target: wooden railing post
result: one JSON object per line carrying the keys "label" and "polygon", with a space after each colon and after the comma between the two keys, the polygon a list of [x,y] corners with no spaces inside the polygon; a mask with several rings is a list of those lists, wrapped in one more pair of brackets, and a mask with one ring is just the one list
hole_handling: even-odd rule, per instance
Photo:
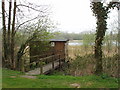
{"label": "wooden railing post", "polygon": [[43,74],[43,70],[42,59],[40,62],[40,74]]}
{"label": "wooden railing post", "polygon": [[54,55],[52,58],[52,69],[54,69]]}
{"label": "wooden railing post", "polygon": [[59,54],[59,67],[61,70],[61,59]]}
{"label": "wooden railing post", "polygon": [[21,71],[24,72],[25,72],[24,61],[24,59],[21,59]]}

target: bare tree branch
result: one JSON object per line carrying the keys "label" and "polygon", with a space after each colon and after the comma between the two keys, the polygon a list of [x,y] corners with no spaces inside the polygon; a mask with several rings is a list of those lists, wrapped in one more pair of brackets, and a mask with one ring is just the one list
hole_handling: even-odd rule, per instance
{"label": "bare tree branch", "polygon": [[26,23],[27,23],[36,19],[40,16],[38,15],[37,17],[33,18],[22,23],[18,26],[17,26],[16,30],[17,30],[23,25]]}
{"label": "bare tree branch", "polygon": [[39,12],[46,13],[42,11],[34,8],[30,6],[22,4],[18,4],[20,5],[17,5],[17,8],[19,6],[23,6],[31,9]]}

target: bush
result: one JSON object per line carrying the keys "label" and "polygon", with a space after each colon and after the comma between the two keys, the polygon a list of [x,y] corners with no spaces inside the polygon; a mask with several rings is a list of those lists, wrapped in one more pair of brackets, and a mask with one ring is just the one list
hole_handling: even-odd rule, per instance
{"label": "bush", "polygon": [[68,74],[74,75],[75,76],[88,75],[93,74],[95,69],[95,64],[94,55],[90,54],[89,55],[83,56],[76,56],[76,58],[75,59],[71,61],[69,69],[67,70]]}
{"label": "bush", "polygon": [[104,73],[106,73],[111,76],[116,77],[118,77],[118,70],[119,66],[118,63],[118,59],[119,57],[117,53],[116,55],[115,55],[111,57],[104,57],[103,60],[103,69]]}

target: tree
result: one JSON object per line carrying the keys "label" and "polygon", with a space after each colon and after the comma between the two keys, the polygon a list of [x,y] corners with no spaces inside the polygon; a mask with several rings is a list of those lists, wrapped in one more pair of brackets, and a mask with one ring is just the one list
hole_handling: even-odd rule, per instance
{"label": "tree", "polygon": [[[48,21],[44,20],[46,21],[42,20],[38,20],[38,22],[27,26],[28,27],[31,29],[32,27],[33,30],[29,33],[31,34],[26,33],[25,36],[26,34],[26,40],[22,43],[21,44],[19,49],[17,53],[17,65],[18,67],[16,68],[20,70],[20,64],[21,66],[20,61],[21,59],[24,54],[27,54],[24,52],[26,47],[30,44],[31,41],[38,41],[42,40],[43,44],[44,42],[46,46],[46,43],[48,46],[49,39],[53,37],[53,35],[51,31],[50,33],[50,28],[53,26],[50,24],[45,24],[50,22]],[[47,49],[45,48],[39,48],[42,49]]]}
{"label": "tree", "polygon": [[[15,42],[16,32],[17,32],[23,27],[25,27],[25,25],[32,22],[32,21],[37,22],[38,19],[45,17],[49,16],[48,15],[46,12],[47,9],[41,8],[42,6],[29,3],[25,4],[25,5],[21,3],[17,3],[17,0],[15,0],[13,1],[15,2],[11,2],[14,0],[9,0],[7,1],[9,2],[6,2],[6,0],[2,0],[2,8],[1,6],[2,10],[2,22],[3,38],[3,56],[2,54],[3,60],[2,58],[3,64],[3,68],[4,66],[8,68],[15,69],[17,67],[16,64],[17,62],[15,56],[16,56],[15,47]],[[35,14],[37,15],[35,16],[33,16],[28,18],[28,14],[27,17],[26,17],[24,13],[26,12],[27,9],[29,13],[33,11],[39,12]],[[9,8],[8,11],[6,6],[5,8],[5,4],[8,3],[9,4]],[[8,23],[6,22],[8,19]],[[12,6],[13,4],[13,8]]]}
{"label": "tree", "polygon": [[97,19],[97,21],[96,25],[97,23],[96,32],[95,47],[95,53],[96,65],[96,69],[95,74],[99,75],[100,74],[101,74],[103,70],[102,65],[102,45],[103,43],[102,42],[104,38],[107,27],[107,22],[106,21],[108,17],[108,13],[111,11],[108,11],[112,8],[117,7],[119,10],[120,4],[119,2],[110,2],[107,6],[103,6],[105,5],[101,2],[91,2],[91,7],[94,14]]}
{"label": "tree", "polygon": [[16,18],[15,20],[16,15],[16,11],[17,5],[16,4],[16,0],[14,0],[14,4],[13,15],[12,27],[11,38],[11,62],[12,60],[11,64],[11,68],[14,69],[15,69],[16,65],[15,67],[16,63],[15,65],[16,62],[15,61],[14,54],[15,56],[14,52],[15,44],[14,40],[15,36],[15,22]]}
{"label": "tree", "polygon": [[3,45],[3,56],[4,56],[2,60],[3,60],[3,65],[7,59],[7,51],[6,38],[6,24],[5,20],[6,22],[5,17],[5,3],[6,2],[2,1],[2,19],[3,29],[2,27],[3,33],[3,41],[2,39]]}
{"label": "tree", "polygon": [[11,14],[12,4],[12,0],[10,0],[9,3],[9,13],[8,22],[8,26],[7,39],[8,51],[8,55],[7,53],[8,57],[8,60],[10,64],[12,63],[10,55],[11,53],[11,49],[10,51],[11,47],[11,38],[10,40],[11,36],[11,32],[10,34],[11,30],[10,31],[11,27]]}

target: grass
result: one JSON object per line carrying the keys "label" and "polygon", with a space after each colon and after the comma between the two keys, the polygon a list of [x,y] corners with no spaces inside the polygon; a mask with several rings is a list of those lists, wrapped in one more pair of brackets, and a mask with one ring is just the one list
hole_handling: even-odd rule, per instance
{"label": "grass", "polygon": [[2,69],[0,67],[0,90],[2,87]]}
{"label": "grass", "polygon": [[[97,76],[93,75],[89,76],[82,76],[76,77],[72,76],[56,75],[38,75],[36,76],[38,77],[33,79],[20,77],[22,75],[23,75],[25,74],[17,71],[14,71],[6,69],[3,69],[3,88],[73,88],[75,87],[70,85],[76,83],[80,85],[80,88],[118,88],[118,82],[116,78],[114,78],[108,77],[103,79],[101,76]],[[10,77],[13,76],[15,77]]]}

